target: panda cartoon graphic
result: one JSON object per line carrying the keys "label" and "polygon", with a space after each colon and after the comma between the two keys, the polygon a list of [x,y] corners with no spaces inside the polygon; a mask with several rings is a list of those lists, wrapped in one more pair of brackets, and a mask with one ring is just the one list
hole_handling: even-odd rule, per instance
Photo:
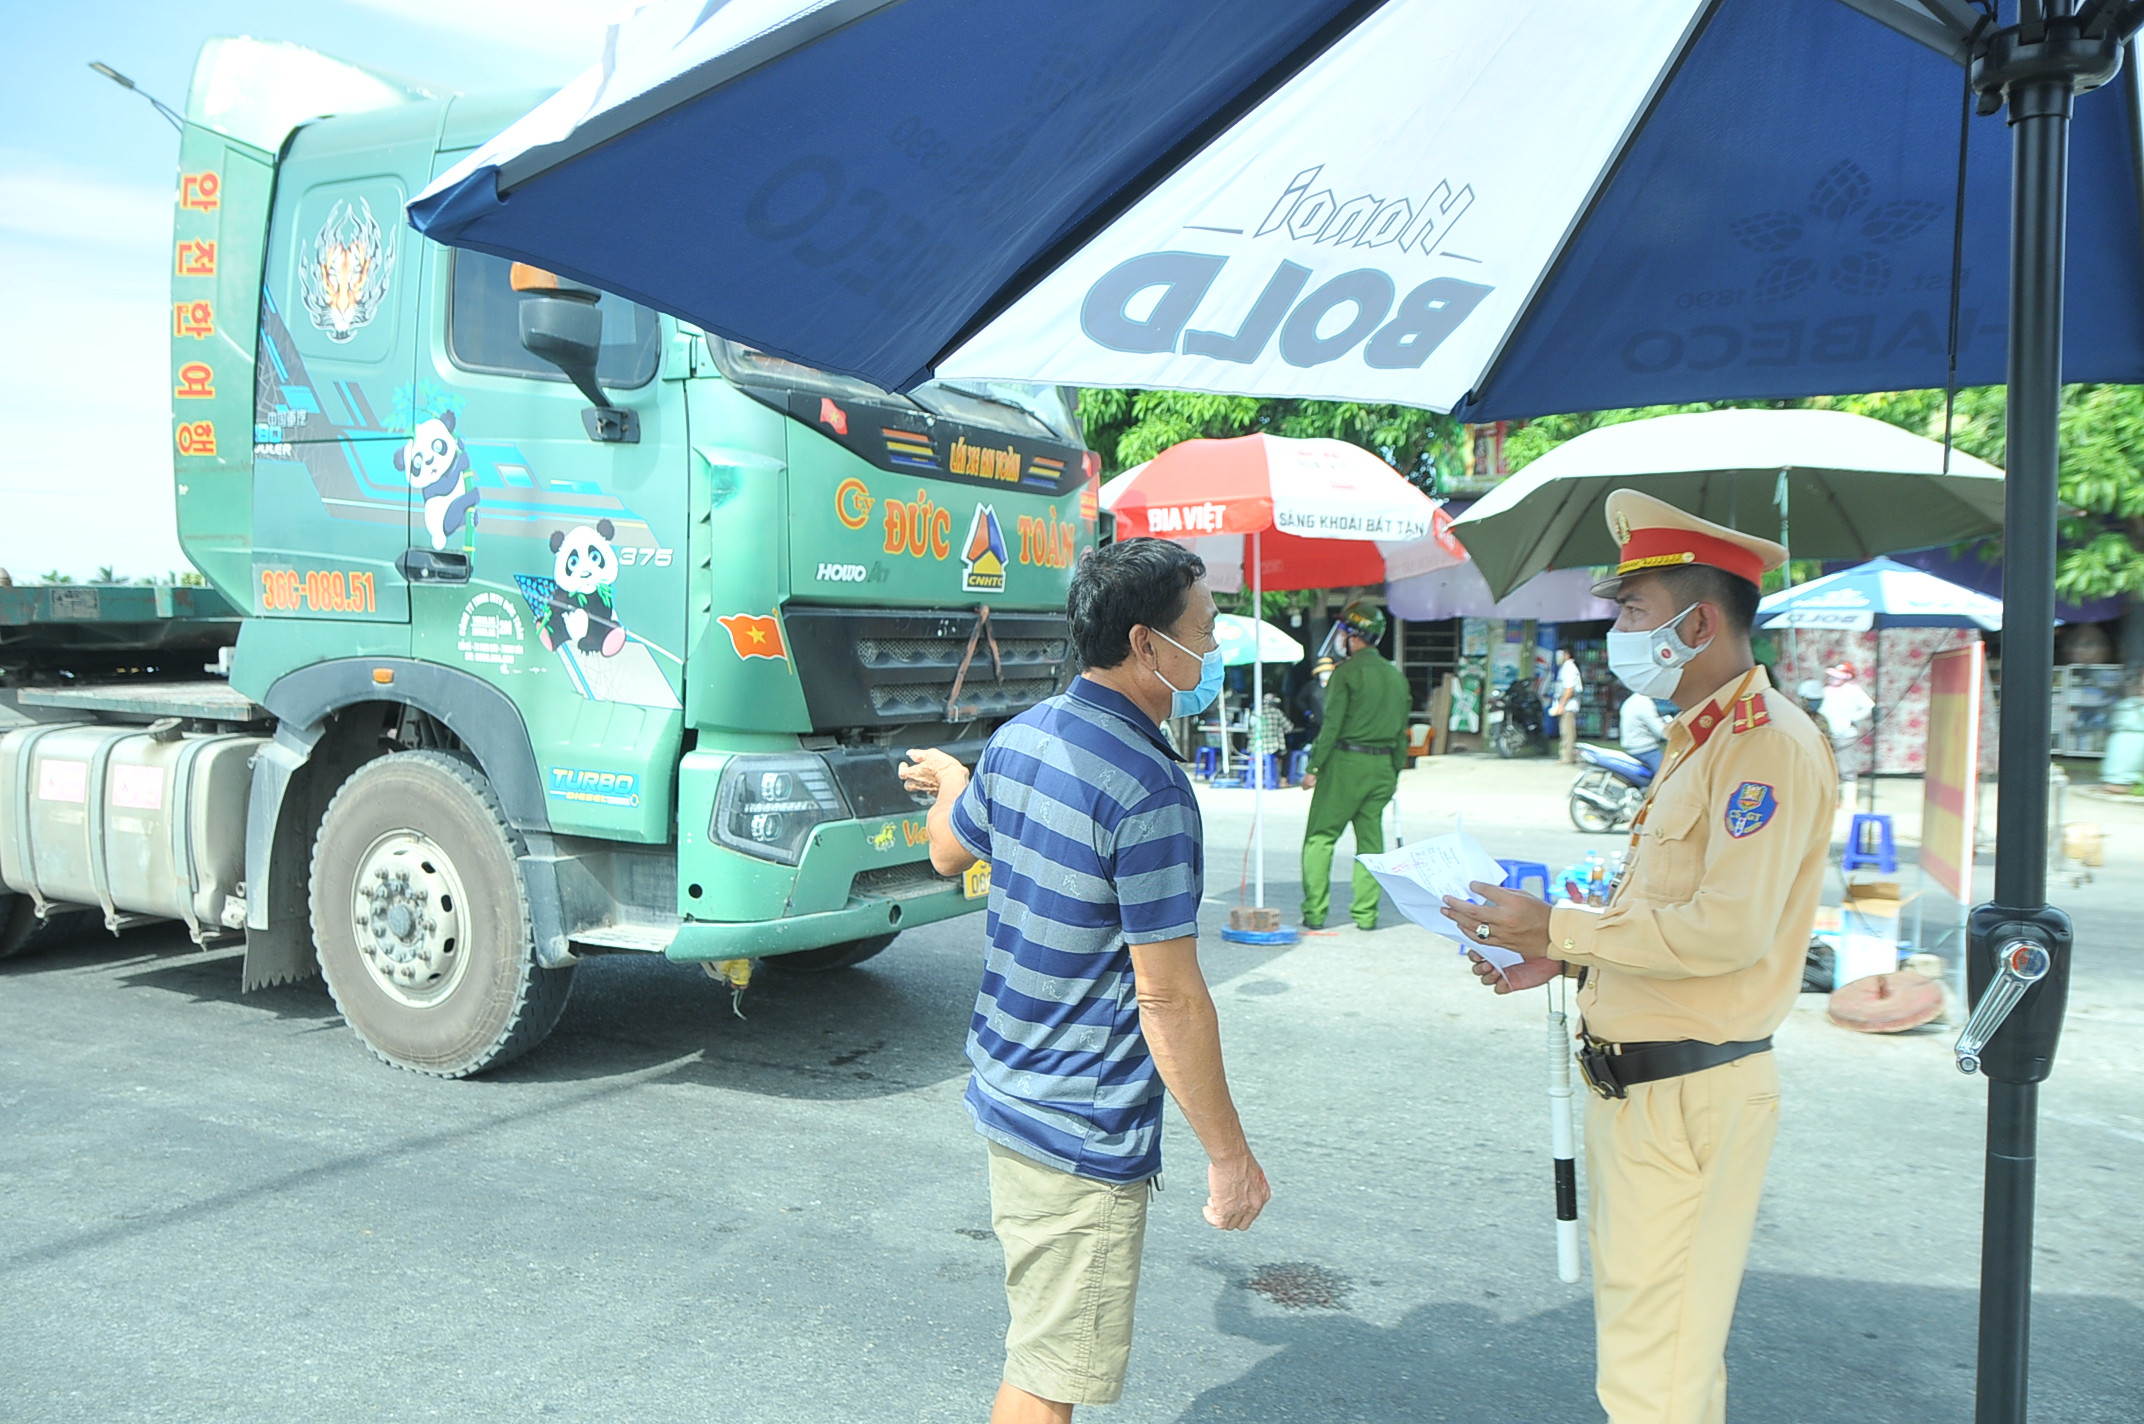
{"label": "panda cartoon graphic", "polygon": [[425,524],[434,550],[444,550],[450,533],[471,522],[480,496],[472,482],[464,489],[464,477],[472,467],[469,456],[455,432],[455,416],[450,409],[420,423],[406,445],[394,454],[394,464],[423,499]]}
{"label": "panda cartoon graphic", "polygon": [[552,533],[549,544],[554,554],[553,586],[540,617],[539,636],[546,650],[554,650],[570,640],[582,653],[598,652],[607,658],[616,656],[626,643],[626,631],[616,615],[613,588],[619,565],[617,551],[610,541],[616,532],[610,519],[600,519],[593,529],[584,525]]}

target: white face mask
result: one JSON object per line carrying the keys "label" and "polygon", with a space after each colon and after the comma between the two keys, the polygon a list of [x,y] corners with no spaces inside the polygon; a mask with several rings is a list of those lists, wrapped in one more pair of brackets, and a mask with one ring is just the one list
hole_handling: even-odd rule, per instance
{"label": "white face mask", "polygon": [[1698,605],[1694,604],[1660,626],[1646,631],[1610,631],[1606,637],[1608,663],[1612,673],[1631,691],[1648,697],[1671,698],[1678,688],[1683,668],[1709,645],[1711,640],[1692,648],[1679,637],[1676,629]]}

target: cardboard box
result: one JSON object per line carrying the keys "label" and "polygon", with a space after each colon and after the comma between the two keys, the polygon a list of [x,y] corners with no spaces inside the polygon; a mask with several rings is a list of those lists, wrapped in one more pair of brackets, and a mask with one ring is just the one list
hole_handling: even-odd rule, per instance
{"label": "cardboard box", "polygon": [[1840,908],[1840,929],[1845,933],[1887,938],[1895,943],[1900,937],[1900,925],[1917,897],[1909,895],[1902,898],[1895,893],[1898,887],[1887,885],[1880,888],[1895,892],[1889,896],[1869,896],[1861,893],[1872,887],[1864,886],[1850,887],[1851,895]]}

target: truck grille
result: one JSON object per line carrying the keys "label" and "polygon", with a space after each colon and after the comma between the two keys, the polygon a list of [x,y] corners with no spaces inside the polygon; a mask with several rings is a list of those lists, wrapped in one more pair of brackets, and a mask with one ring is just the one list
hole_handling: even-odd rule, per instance
{"label": "truck grille", "polygon": [[[1002,681],[990,658],[988,638],[977,638],[972,658],[967,655],[978,617],[974,609],[918,610],[832,608],[792,603],[783,612],[784,627],[815,731],[951,722],[958,724],[1012,716],[1061,691],[1072,671],[1069,625],[1061,614],[992,611],[989,628],[997,643]],[[954,717],[947,717],[948,700],[963,657],[969,658]]]}
{"label": "truck grille", "polygon": [[958,885],[959,881],[938,875],[927,861],[869,870],[853,877],[851,891],[853,895],[896,900],[905,900],[950,890]]}
{"label": "truck grille", "polygon": [[[1059,690],[1055,679],[996,680],[986,662],[979,670],[972,665],[959,693],[959,713],[961,720],[1014,715],[1044,700]],[[954,685],[949,677],[941,682],[891,684],[870,688],[871,705],[880,716],[899,721],[943,719]]]}
{"label": "truck grille", "polygon": [[[956,669],[967,650],[967,638],[963,636],[954,638],[859,639],[856,646],[857,661],[867,668],[933,668]],[[998,638],[999,663],[1006,668],[1062,664],[1068,651],[1067,639]],[[971,668],[978,663],[988,670],[990,664],[988,643],[978,638]]]}

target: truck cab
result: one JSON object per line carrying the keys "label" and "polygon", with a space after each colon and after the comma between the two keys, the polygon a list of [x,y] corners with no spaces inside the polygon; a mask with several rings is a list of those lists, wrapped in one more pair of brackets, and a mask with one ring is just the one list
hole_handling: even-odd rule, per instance
{"label": "truck cab", "polygon": [[[977,752],[993,726],[1063,688],[1073,671],[1063,602],[1072,564],[1096,539],[1098,461],[1082,447],[1069,393],[1045,387],[928,385],[903,396],[771,357],[505,257],[438,247],[403,223],[402,204],[543,96],[469,97],[369,73],[293,46],[222,39],[204,47],[189,100],[175,208],[171,355],[179,535],[201,574],[241,612],[222,718],[180,718],[180,736],[256,737],[242,827],[244,879],[212,921],[243,925],[249,987],[323,971],[353,1029],[387,1061],[458,1077],[525,1052],[556,1022],[575,964],[594,953],[656,953],[746,979],[755,960],[806,970],[846,967],[883,950],[901,930],[982,908],[988,871],[946,881],[929,869],[922,802],[894,774],[910,746]],[[126,731],[126,722],[54,691],[43,715]],[[11,878],[7,888],[59,909],[72,902]]]}

